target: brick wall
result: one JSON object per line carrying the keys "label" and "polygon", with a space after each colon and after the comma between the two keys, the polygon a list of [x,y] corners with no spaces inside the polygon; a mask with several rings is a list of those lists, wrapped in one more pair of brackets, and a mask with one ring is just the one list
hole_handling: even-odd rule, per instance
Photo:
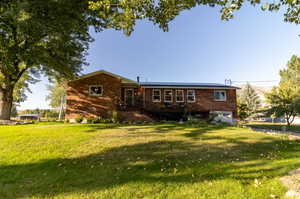
{"label": "brick wall", "polygon": [[[101,74],[83,79],[76,80],[68,83],[67,96],[66,119],[73,119],[81,115],[84,117],[99,117],[97,116],[106,117],[111,117],[112,111],[117,109],[117,105],[120,103],[121,95],[121,88],[122,84],[120,79],[106,74]],[[89,95],[89,85],[103,85],[103,96],[93,96]]]}
{"label": "brick wall", "polygon": [[[175,89],[171,89],[173,92],[173,98],[172,109],[165,108],[164,95],[164,90],[166,89],[161,89],[161,102],[152,102],[152,88],[146,88],[144,96],[145,98],[145,109],[149,111],[157,112],[162,111],[172,112],[181,111],[184,109],[179,104],[187,104],[187,108],[189,112],[199,112],[222,111],[228,111],[233,112],[233,117],[237,117],[236,112],[237,112],[236,107],[236,89],[230,89],[226,90],[227,101],[214,101],[214,89],[194,89],[196,97],[196,102],[192,103],[187,103],[187,89],[178,89],[180,90],[184,90],[184,103],[176,103]],[[165,90],[170,90],[169,88]]]}

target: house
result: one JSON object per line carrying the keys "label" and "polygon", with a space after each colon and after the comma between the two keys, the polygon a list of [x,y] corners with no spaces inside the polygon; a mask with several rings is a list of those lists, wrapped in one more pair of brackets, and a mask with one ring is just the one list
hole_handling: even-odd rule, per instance
{"label": "house", "polygon": [[21,114],[23,115],[19,115],[17,118],[20,120],[26,120],[35,121],[39,121],[40,119],[40,118],[39,114]]}
{"label": "house", "polygon": [[97,117],[110,118],[115,110],[126,115],[126,112],[139,111],[157,117],[165,117],[175,119],[181,118],[185,115],[189,114],[196,115],[200,117],[208,117],[210,113],[215,113],[233,118],[237,118],[237,110],[236,93],[237,87],[222,84],[208,83],[185,83],[163,82],[144,82],[134,81],[118,75],[102,70],[79,77],[78,79],[68,82],[67,96],[66,119],[72,120],[79,116],[87,118],[92,117]]}

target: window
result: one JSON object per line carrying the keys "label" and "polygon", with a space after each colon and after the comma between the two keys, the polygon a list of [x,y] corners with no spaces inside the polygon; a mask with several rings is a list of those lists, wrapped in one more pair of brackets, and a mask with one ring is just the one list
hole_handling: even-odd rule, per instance
{"label": "window", "polygon": [[176,90],[176,102],[184,102],[184,91],[182,90]]}
{"label": "window", "polygon": [[103,92],[103,86],[99,85],[92,85],[94,86],[89,86],[89,94],[95,96],[102,96]]}
{"label": "window", "polygon": [[153,89],[153,93],[152,100],[154,102],[160,102],[161,100],[161,90],[159,89]]}
{"label": "window", "polygon": [[214,99],[217,101],[226,101],[226,91],[216,90],[214,93]]}
{"label": "window", "polygon": [[164,90],[164,102],[172,102],[173,100],[173,94],[172,90]]}
{"label": "window", "polygon": [[187,101],[190,102],[195,102],[196,101],[195,94],[195,90],[188,90],[187,93]]}

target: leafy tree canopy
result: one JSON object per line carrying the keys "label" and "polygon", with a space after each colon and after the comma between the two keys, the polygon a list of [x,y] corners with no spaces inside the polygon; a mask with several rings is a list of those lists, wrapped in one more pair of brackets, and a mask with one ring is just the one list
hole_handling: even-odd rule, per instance
{"label": "leafy tree canopy", "polygon": [[[13,101],[13,93],[16,85],[26,71],[32,77],[38,76],[41,72],[45,74],[50,78],[71,78],[77,75],[81,70],[83,66],[87,64],[85,58],[89,44],[93,40],[89,32],[91,26],[98,32],[108,28],[112,28],[118,30],[122,30],[129,35],[133,30],[136,20],[147,19],[158,25],[164,30],[168,30],[168,23],[176,17],[181,11],[190,9],[198,5],[216,6],[220,7],[222,19],[226,20],[233,17],[233,12],[241,8],[245,1],[239,0],[132,0],[0,0],[0,119],[9,119],[11,106]],[[269,10],[276,10],[283,6],[286,8],[285,20],[290,22],[299,23],[299,1],[282,0],[277,3],[268,3],[264,5],[264,9]],[[252,5],[259,4],[261,0],[248,0]]]}
{"label": "leafy tree canopy", "polygon": [[49,104],[51,107],[56,109],[62,106],[62,102],[64,107],[65,106],[66,100],[66,89],[64,85],[65,84],[60,83],[56,81],[56,82],[50,85],[48,85],[49,95],[47,95],[46,100],[48,100],[50,104]]}
{"label": "leafy tree canopy", "polygon": [[281,80],[278,87],[274,87],[271,92],[266,94],[266,98],[271,107],[268,114],[274,114],[277,116],[284,116],[287,122],[288,126],[290,126],[294,120],[295,117],[300,114],[300,82],[298,76],[300,69],[300,60],[297,56],[293,56],[287,65],[286,69],[280,71]]}

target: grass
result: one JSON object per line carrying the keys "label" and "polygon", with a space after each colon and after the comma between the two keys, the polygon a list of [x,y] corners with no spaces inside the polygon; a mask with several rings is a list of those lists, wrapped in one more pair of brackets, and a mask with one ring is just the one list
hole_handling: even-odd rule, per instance
{"label": "grass", "polygon": [[[246,125],[246,126],[260,128],[269,129],[278,130],[282,130],[283,127],[287,127],[288,126],[284,123],[275,123],[259,122],[254,122],[256,123],[251,123]],[[300,132],[300,125],[292,125],[287,129],[290,131],[296,132]]]}
{"label": "grass", "polygon": [[115,198],[127,199],[136,198],[174,199],[178,198],[221,199],[254,198],[265,199],[273,197],[282,198],[287,190],[280,183],[278,179],[289,171],[299,167],[300,145],[296,142],[287,140],[284,136],[273,136],[236,127],[198,126],[191,127],[177,124],[131,125],[120,126],[105,124],[90,125],[84,124],[74,124],[44,123],[42,124],[18,126],[0,126],[0,198],[106,198],[110,199]]}

